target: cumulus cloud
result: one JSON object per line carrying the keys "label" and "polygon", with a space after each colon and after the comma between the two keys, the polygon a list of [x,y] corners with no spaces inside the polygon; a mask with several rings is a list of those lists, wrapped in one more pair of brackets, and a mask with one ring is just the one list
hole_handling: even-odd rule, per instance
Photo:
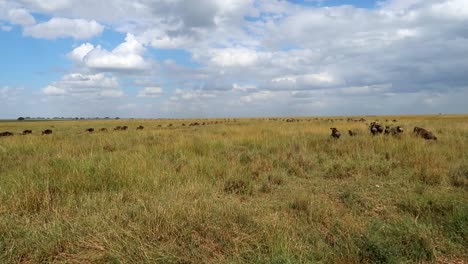
{"label": "cumulus cloud", "polygon": [[68,57],[77,63],[87,68],[98,71],[107,72],[120,72],[125,71],[129,72],[136,71],[141,71],[146,69],[151,65],[144,59],[143,55],[146,49],[144,47],[132,34],[128,34],[126,37],[124,42],[111,51],[105,50],[100,45],[95,46],[89,43],[85,43],[76,48],[69,53]]}
{"label": "cumulus cloud", "polygon": [[75,19],[63,18],[53,18],[46,22],[40,23],[30,26],[24,28],[24,35],[29,36],[36,38],[54,39],[59,38],[71,37],[75,39],[87,39],[101,34],[105,27],[94,20]]}
{"label": "cumulus cloud", "polygon": [[26,26],[35,24],[36,22],[34,18],[27,10],[23,9],[11,9],[13,10],[9,10],[8,15],[10,23],[15,24]]}
{"label": "cumulus cloud", "polygon": [[120,97],[124,95],[123,91],[121,90],[118,82],[115,77],[109,77],[101,73],[88,75],[79,73],[72,73],[64,76],[58,81],[41,89],[43,94],[49,96],[71,96],[82,97],[92,99],[115,97]]}

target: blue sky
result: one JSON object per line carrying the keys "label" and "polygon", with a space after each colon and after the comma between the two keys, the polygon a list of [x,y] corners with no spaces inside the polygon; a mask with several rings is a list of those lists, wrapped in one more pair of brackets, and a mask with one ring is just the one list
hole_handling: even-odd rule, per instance
{"label": "blue sky", "polygon": [[164,117],[268,116],[285,115],[354,115],[379,114],[467,113],[468,108],[464,100],[468,94],[466,69],[468,65],[468,42],[466,31],[468,24],[468,3],[463,0],[388,0],[384,1],[304,0],[279,1],[275,0],[207,0],[197,1],[139,0],[135,1],[113,0],[105,2],[69,0],[46,1],[0,0],[0,118],[14,118],[19,116],[82,116]]}

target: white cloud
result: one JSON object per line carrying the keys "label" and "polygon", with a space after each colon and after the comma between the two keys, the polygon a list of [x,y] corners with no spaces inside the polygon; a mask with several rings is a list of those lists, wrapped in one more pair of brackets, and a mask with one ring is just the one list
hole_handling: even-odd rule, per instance
{"label": "white cloud", "polygon": [[90,74],[73,73],[63,76],[61,80],[53,83],[42,89],[42,94],[50,96],[74,96],[92,99],[114,97],[120,97],[124,95],[123,91],[121,91],[118,81],[115,77],[108,77],[102,73],[98,74]]}
{"label": "white cloud", "polygon": [[76,48],[68,54],[68,57],[83,66],[93,70],[106,72],[137,71],[147,70],[150,65],[143,57],[145,50],[144,46],[131,34],[128,34],[124,42],[111,51],[107,51],[99,46],[94,46],[90,43],[86,43]]}
{"label": "white cloud", "polygon": [[138,95],[136,96],[141,97],[145,97],[149,98],[154,97],[158,97],[163,93],[163,89],[160,87],[145,87],[143,90],[139,91]]}
{"label": "white cloud", "polygon": [[25,27],[24,30],[24,34],[36,38],[40,38],[51,39],[71,37],[75,39],[87,39],[101,34],[105,27],[94,20],[88,21],[89,20],[79,19],[57,18],[53,18],[49,20],[49,21]]}
{"label": "white cloud", "polygon": [[27,10],[23,9],[11,9],[13,10],[9,10],[8,15],[10,23],[25,26],[32,25],[36,23],[35,19],[34,18]]}

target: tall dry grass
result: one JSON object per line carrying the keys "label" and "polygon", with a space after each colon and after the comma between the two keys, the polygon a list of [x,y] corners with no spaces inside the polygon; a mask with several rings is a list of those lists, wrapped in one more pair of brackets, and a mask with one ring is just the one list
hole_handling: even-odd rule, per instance
{"label": "tall dry grass", "polygon": [[[397,120],[407,131],[400,137],[370,137],[365,124],[324,118],[301,118],[302,122],[289,123],[262,119],[244,119],[195,127],[181,126],[197,120],[138,120],[15,122],[0,123],[0,131],[20,132],[24,129],[33,129],[34,135],[0,138],[0,263],[180,263],[383,263],[457,261],[467,261],[468,223],[468,116],[399,116],[395,117],[370,117],[366,119]],[[439,141],[427,141],[411,136],[410,130],[416,125],[428,128],[437,134]],[[86,127],[111,129],[118,125],[129,125],[129,131],[84,133]],[[330,138],[330,127],[336,127],[344,133],[337,141]],[[55,130],[52,136],[40,136],[39,131],[48,128]],[[358,131],[358,136],[350,137],[345,133],[348,128]],[[134,130],[140,124],[146,126],[142,132]]]}

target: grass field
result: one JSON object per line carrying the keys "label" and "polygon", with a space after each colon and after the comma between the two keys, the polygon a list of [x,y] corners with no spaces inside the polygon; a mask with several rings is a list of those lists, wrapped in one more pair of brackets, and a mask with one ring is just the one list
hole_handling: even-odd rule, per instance
{"label": "grass field", "polygon": [[[365,117],[369,121],[396,118],[406,131],[401,137],[381,136],[371,137],[365,123],[342,120],[328,121],[322,118],[291,123],[261,119],[238,119],[233,121],[194,127],[181,126],[193,122],[210,122],[215,120],[145,120],[10,122],[0,123],[0,131],[20,132],[25,129],[33,129],[33,135],[0,138],[0,263],[307,263],[468,263],[468,115],[438,115],[427,116]],[[413,126],[425,127],[437,135],[438,141],[428,141],[411,136]],[[338,140],[330,139],[330,127],[337,127],[344,135]],[[83,133],[87,127],[108,128],[110,132]],[[129,125],[129,131],[112,132],[112,128],[118,125]],[[54,135],[40,136],[40,130],[53,129]],[[349,137],[346,132],[350,128],[361,133],[355,137]],[[139,124],[146,127],[141,131],[134,130]]]}

